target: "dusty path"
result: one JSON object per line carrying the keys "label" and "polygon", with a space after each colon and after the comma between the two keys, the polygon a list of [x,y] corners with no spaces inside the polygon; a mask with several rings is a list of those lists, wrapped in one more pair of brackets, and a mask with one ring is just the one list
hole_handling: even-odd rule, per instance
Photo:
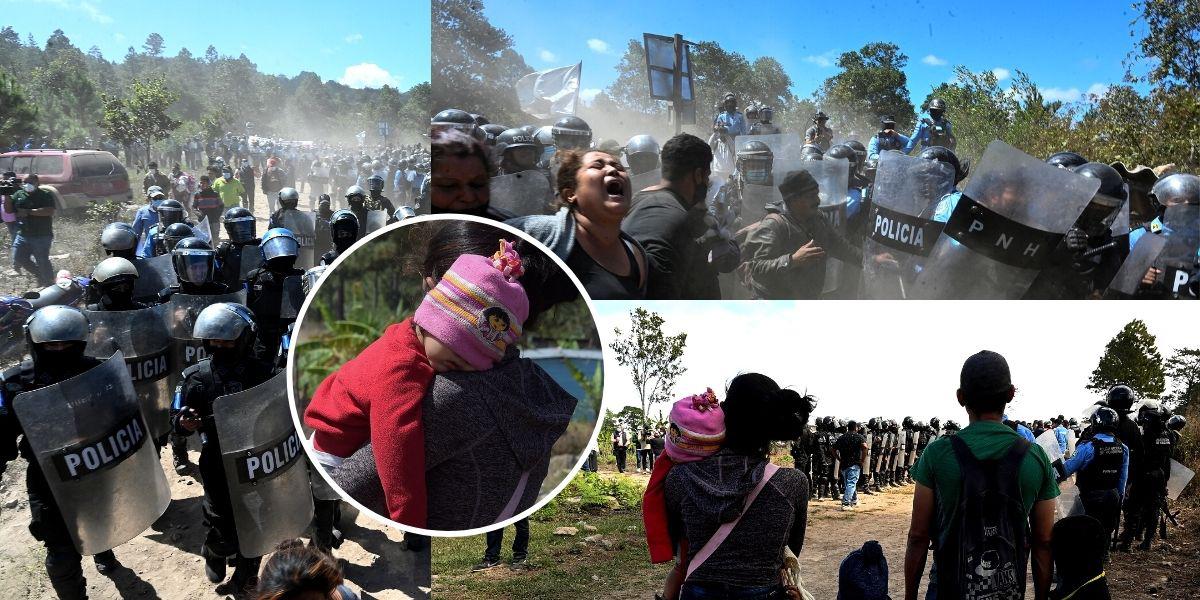
{"label": "dusty path", "polygon": [[[162,518],[138,537],[114,550],[124,567],[111,578],[98,574],[90,557],[85,557],[83,565],[90,598],[107,600],[121,598],[207,599],[218,598],[212,585],[205,578],[199,552],[205,533],[201,520],[202,485],[190,476],[181,477],[174,474],[168,452],[164,452],[162,463],[170,483],[173,501]],[[348,584],[364,598],[390,599],[428,598],[430,586],[428,550],[416,554],[403,548],[401,532],[384,526],[344,505],[342,522],[345,541],[334,553],[343,567]],[[24,483],[25,461],[19,458],[9,465],[0,484],[0,560],[0,599],[54,598],[43,565],[45,548],[28,533],[29,513]],[[198,459],[198,453],[191,452],[193,462]]]}

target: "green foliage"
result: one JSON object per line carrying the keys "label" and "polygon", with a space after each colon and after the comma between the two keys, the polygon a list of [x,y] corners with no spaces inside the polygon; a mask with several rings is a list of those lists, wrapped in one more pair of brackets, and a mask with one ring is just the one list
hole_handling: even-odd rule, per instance
{"label": "green foliage", "polygon": [[686,344],[687,332],[669,336],[663,331],[664,319],[658,314],[639,307],[631,312],[631,326],[627,336],[618,328],[614,328],[614,340],[610,346],[618,364],[631,370],[631,382],[637,391],[643,415],[654,404],[667,401],[678,377],[685,371],[682,360]]}
{"label": "green foliage", "polygon": [[431,116],[441,110],[453,107],[487,115],[493,123],[514,123],[527,121],[530,117],[521,113],[515,92],[515,83],[533,70],[513,48],[512,38],[505,32],[489,23],[483,14],[484,4],[481,0],[432,0],[432,101],[426,108]]}
{"label": "green foliage", "polygon": [[1156,338],[1151,334],[1143,321],[1135,319],[1125,325],[1121,331],[1109,341],[1097,367],[1092,372],[1087,389],[1103,395],[1111,386],[1121,383],[1129,385],[1137,394],[1138,398],[1158,398],[1165,389],[1165,375],[1162,358],[1156,346]]}
{"label": "green foliage", "polygon": [[1192,406],[1200,405],[1200,352],[1200,348],[1185,348],[1177,348],[1165,364],[1165,373],[1171,384],[1171,392],[1165,398],[1178,410],[1183,411]]}
{"label": "green foliage", "polygon": [[[1200,4],[1192,0],[1141,0],[1133,6],[1141,11],[1138,20],[1144,21],[1147,34],[1137,45],[1131,56],[1129,77],[1164,87],[1181,86],[1200,91]],[[1139,77],[1132,73],[1132,69],[1139,66],[1137,58],[1146,58],[1150,69]]]}
{"label": "green foliage", "polygon": [[886,115],[895,117],[899,130],[912,130],[917,116],[909,99],[906,76],[903,71],[909,59],[895,44],[883,42],[865,44],[860,50],[842,53],[836,64],[842,71],[826,80],[816,94],[817,104],[831,116],[831,126],[842,132],[851,133],[867,138],[879,129],[880,117]]}
{"label": "green foliage", "polygon": [[34,105],[30,102],[12,77],[0,69],[0,140],[9,139],[22,139],[35,133],[37,129],[38,112]]}
{"label": "green foliage", "polygon": [[[593,472],[580,471],[554,500],[535,515],[540,519],[550,518],[565,512],[574,512],[580,510],[615,509],[623,510],[640,509],[644,486],[635,479],[618,475],[605,477]],[[612,499],[616,500],[615,507]]]}

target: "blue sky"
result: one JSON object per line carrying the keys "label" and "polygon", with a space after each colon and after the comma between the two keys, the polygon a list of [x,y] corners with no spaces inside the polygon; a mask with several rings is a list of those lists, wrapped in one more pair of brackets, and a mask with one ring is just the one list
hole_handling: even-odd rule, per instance
{"label": "blue sky", "polygon": [[[1049,99],[1074,101],[1123,80],[1122,61],[1134,44],[1129,24],[1136,16],[1126,0],[1040,2],[1025,0],[996,3],[920,1],[822,2],[775,0],[764,2],[716,2],[708,0],[677,2],[614,0],[598,4],[579,0],[488,0],[485,12],[491,22],[512,34],[516,48],[536,70],[584,61],[581,88],[593,94],[615,80],[615,69],[629,39],[641,40],[644,32],[672,35],[679,32],[690,41],[716,41],[727,50],[739,52],[751,59],[765,55],[777,58],[794,81],[793,93],[805,99],[828,77],[838,71],[835,63],[839,54],[874,41],[894,42],[910,58],[906,71],[910,94],[918,104],[933,87],[952,78],[952,66],[963,65],[974,71],[996,70],[998,78],[1010,80],[1018,69],[1028,73]],[[530,15],[553,15],[549,21]]]}
{"label": "blue sky", "polygon": [[211,43],[221,54],[235,56],[244,53],[262,72],[294,76],[303,71],[313,71],[324,79],[338,80],[354,87],[379,87],[386,83],[404,90],[429,79],[430,47],[430,8],[427,1],[358,0],[351,5],[326,1],[205,3],[201,2],[175,3],[138,0],[0,0],[3,25],[11,25],[24,38],[30,32],[42,46],[53,29],[62,29],[75,45],[86,51],[95,44],[109,60],[120,60],[131,45],[140,51],[148,33],[157,32],[165,38],[165,55],[174,56],[183,46],[199,57]]}

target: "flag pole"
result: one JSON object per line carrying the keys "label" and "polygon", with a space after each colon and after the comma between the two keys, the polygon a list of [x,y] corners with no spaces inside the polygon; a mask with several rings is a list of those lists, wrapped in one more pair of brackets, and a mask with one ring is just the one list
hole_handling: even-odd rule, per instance
{"label": "flag pole", "polygon": [[574,100],[573,115],[578,116],[578,107],[579,99],[582,89],[581,90],[582,82],[582,60],[577,65],[578,76],[577,83],[577,88]]}

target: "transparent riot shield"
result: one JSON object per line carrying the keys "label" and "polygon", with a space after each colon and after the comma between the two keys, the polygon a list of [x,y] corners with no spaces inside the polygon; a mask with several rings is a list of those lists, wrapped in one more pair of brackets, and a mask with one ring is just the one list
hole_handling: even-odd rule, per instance
{"label": "transparent riot shield", "polygon": [[184,369],[194,365],[207,356],[203,343],[193,337],[193,330],[196,318],[203,309],[212,304],[220,302],[245,303],[245,291],[241,290],[233,293],[220,295],[202,295],[174,294],[169,302],[154,307],[159,313],[169,335],[170,357],[170,375],[168,379],[169,388],[173,391],[179,382]]}
{"label": "transparent riot shield", "polygon": [[291,319],[293,320],[297,318],[305,297],[303,275],[296,275],[285,278],[283,286],[283,293],[281,294],[279,315],[281,319]]}
{"label": "transparent riot shield", "polygon": [[134,297],[138,299],[151,298],[157,299],[159,293],[164,289],[176,284],[178,280],[172,264],[171,255],[167,254],[148,258],[143,258],[133,261],[138,273],[134,288]]}
{"label": "transparent riot shield", "polygon": [[1085,514],[1085,512],[1078,488],[1075,483],[1073,478],[1059,484],[1060,495],[1056,499],[1056,510],[1055,521],[1068,517],[1081,515]]}
{"label": "transparent riot shield", "polygon": [[782,197],[777,187],[747,184],[742,187],[741,198],[741,205],[738,213],[742,228],[751,225],[761,220],[766,214],[766,206],[774,204],[779,205],[782,201]]}
{"label": "transparent riot shield", "polygon": [[752,141],[761,141],[769,147],[774,157],[772,169],[776,183],[781,182],[786,174],[791,171],[798,170],[802,160],[803,139],[798,133],[790,132],[789,133],[762,135],[742,135],[736,137],[736,149],[740,150],[744,145]]}
{"label": "transparent riot shield", "polygon": [[286,374],[281,372],[268,381],[249,389],[217,398],[213,404],[214,421],[220,439],[222,458],[236,526],[240,553],[248,557],[262,556],[269,552],[281,541],[301,535],[308,527],[313,517],[312,493],[299,431],[294,426],[287,396]]}
{"label": "transparent riot shield", "polygon": [[1141,236],[1113,278],[1106,293],[1107,297],[1129,297],[1135,295],[1147,271],[1155,262],[1167,243],[1167,239],[1163,235],[1146,234]]}
{"label": "transparent riot shield", "polygon": [[292,232],[298,242],[298,254],[295,266],[300,269],[307,269],[315,264],[314,254],[316,246],[316,227],[313,214],[294,210],[283,210],[279,218],[280,224]]}
{"label": "transparent riot shield", "polygon": [[92,330],[86,349],[88,355],[98,358],[106,358],[119,350],[124,358],[142,413],[153,439],[159,439],[170,431],[169,412],[174,391],[169,385],[171,370],[169,333],[156,308],[127,311],[83,311],[91,324]]}
{"label": "transparent riot shield", "polygon": [[635,175],[631,174],[630,176],[632,195],[636,195],[639,191],[658,184],[661,182],[661,170],[657,168],[647,172]]}
{"label": "transparent riot shield", "polygon": [[253,244],[251,245],[245,245],[241,247],[240,280],[245,280],[248,276],[250,272],[262,266],[263,262],[262,250],[259,244]]}
{"label": "transparent riot shield", "polygon": [[549,180],[540,170],[530,170],[517,173],[492,177],[490,181],[490,198],[489,205],[511,212],[518,216],[551,214],[551,203],[553,199],[553,193]]}
{"label": "transparent riot shield", "polygon": [[[310,485],[314,499],[329,501],[342,499],[337,489],[326,480],[321,470],[306,456],[309,471]],[[295,406],[296,420],[299,424],[304,441],[311,438],[313,430],[306,425],[303,416],[312,398],[297,394],[295,398]]]}
{"label": "transparent riot shield", "polygon": [[330,222],[313,213],[315,229],[314,261],[319,262],[321,255],[333,248],[331,232]]}
{"label": "transparent riot shield", "polygon": [[1057,460],[1062,460],[1065,458],[1053,429],[1048,429],[1035,439],[1036,442],[1046,453],[1049,459],[1052,463]]}
{"label": "transparent riot shield", "polygon": [[[819,210],[826,219],[837,231],[844,234],[846,229],[846,211],[849,171],[849,162],[845,159],[828,159],[830,160],[800,161],[789,173],[795,171],[808,171],[818,183],[820,200]],[[827,255],[826,262],[826,273],[822,293],[827,294],[835,292],[841,285],[845,268],[840,260]],[[775,181],[780,183],[787,174],[775,169]]]}
{"label": "transparent riot shield", "polygon": [[122,355],[118,351],[100,366],[56,384],[17,395],[13,402],[13,409],[49,486],[75,547],[81,554],[92,555],[114,548],[137,536],[164,513],[170,501],[170,491]]}
{"label": "transparent riot shield", "polygon": [[367,221],[364,235],[359,237],[365,237],[365,235],[385,227],[387,223],[388,216],[382,210],[372,210],[367,212]]}
{"label": "transparent riot shield", "polygon": [[1171,468],[1167,485],[1168,497],[1173,501],[1177,500],[1182,492],[1194,477],[1195,473],[1190,469],[1177,461],[1171,459]]}
{"label": "transparent riot shield", "polygon": [[1167,298],[1196,299],[1196,291],[1192,286],[1195,280],[1200,259],[1200,204],[1181,204],[1165,208],[1163,219],[1163,232],[1167,242],[1152,266],[1162,271]]}
{"label": "transparent riot shield", "polygon": [[989,145],[917,278],[911,296],[924,299],[1017,299],[1023,295],[1041,270],[1045,268],[1066,232],[1074,223],[1097,191],[1100,181],[1057,168],[997,140]]}
{"label": "transparent riot shield", "polygon": [[[880,154],[875,186],[876,192],[867,221],[868,235],[864,241],[864,255],[861,297],[869,299],[904,299],[911,288],[922,263],[933,247],[944,224],[931,220],[933,208],[941,198],[953,190],[955,173],[951,166],[941,162],[922,159],[893,152]],[[876,259],[885,255],[891,258]]]}

